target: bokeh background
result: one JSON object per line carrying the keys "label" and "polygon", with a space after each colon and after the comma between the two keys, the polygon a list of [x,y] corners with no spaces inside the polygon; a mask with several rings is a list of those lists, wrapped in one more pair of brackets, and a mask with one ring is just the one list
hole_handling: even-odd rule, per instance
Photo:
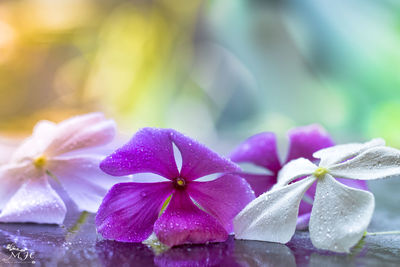
{"label": "bokeh background", "polygon": [[122,132],[131,133],[143,126],[173,127],[213,146],[217,143],[221,150],[227,152],[240,140],[261,131],[275,131],[282,139],[290,127],[320,122],[339,142],[364,140],[378,136],[384,137],[391,146],[400,147],[400,2],[395,0],[334,0],[308,0],[304,1],[284,0],[129,0],[1,0],[0,5],[0,134],[7,136],[23,136],[30,133],[34,124],[41,119],[59,121],[72,115],[92,111],[101,111],[116,119]]}

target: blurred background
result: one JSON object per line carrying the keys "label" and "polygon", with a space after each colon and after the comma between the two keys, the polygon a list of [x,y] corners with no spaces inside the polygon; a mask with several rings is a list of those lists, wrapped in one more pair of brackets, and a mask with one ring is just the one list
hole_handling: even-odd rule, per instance
{"label": "blurred background", "polygon": [[285,0],[189,0],[116,0],[1,0],[0,5],[0,133],[5,136],[24,136],[30,133],[34,124],[41,119],[59,121],[72,115],[93,111],[101,111],[116,119],[122,131],[130,135],[140,127],[151,126],[176,128],[225,152],[230,151],[237,142],[260,131],[275,131],[282,139],[290,127],[320,122],[332,135],[337,142],[365,140],[377,136],[384,137],[390,145],[400,148],[400,2],[395,0],[374,1],[370,0],[309,0],[303,1]]}

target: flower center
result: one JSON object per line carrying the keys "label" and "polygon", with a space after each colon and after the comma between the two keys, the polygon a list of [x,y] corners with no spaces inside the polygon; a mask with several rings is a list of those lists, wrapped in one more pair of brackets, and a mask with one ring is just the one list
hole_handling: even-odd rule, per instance
{"label": "flower center", "polygon": [[47,158],[43,155],[40,156],[34,159],[33,164],[36,166],[34,167],[41,168],[47,163]]}
{"label": "flower center", "polygon": [[185,188],[186,184],[186,182],[184,178],[179,177],[175,179],[174,184],[177,189],[181,189]]}
{"label": "flower center", "polygon": [[327,169],[323,167],[321,167],[317,168],[314,172],[313,175],[320,179],[324,177],[324,175],[328,173],[329,172],[328,169]]}

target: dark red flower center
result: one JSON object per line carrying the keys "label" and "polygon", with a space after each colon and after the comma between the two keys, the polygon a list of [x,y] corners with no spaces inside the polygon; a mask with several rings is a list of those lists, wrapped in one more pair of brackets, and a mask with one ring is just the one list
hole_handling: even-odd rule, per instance
{"label": "dark red flower center", "polygon": [[186,182],[184,178],[180,177],[179,177],[175,179],[174,182],[174,187],[178,189],[184,189],[186,186]]}

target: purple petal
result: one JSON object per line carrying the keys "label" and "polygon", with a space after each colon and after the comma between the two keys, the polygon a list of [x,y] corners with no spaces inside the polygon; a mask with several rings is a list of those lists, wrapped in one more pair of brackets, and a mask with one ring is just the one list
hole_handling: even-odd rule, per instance
{"label": "purple petal", "polygon": [[186,191],[176,190],[173,195],[169,204],[164,212],[156,222],[154,226],[154,232],[160,241],[170,247],[187,243],[223,242],[228,239],[228,234],[220,223],[215,218],[201,210],[193,203]]}
{"label": "purple petal", "polygon": [[164,129],[148,128],[143,128],[137,132],[127,144],[117,150],[100,163],[100,167],[103,171],[111,175],[120,176],[144,172],[149,172],[157,174],[170,179],[176,178],[180,175],[176,165],[173,152],[173,148],[170,136],[170,131]]}
{"label": "purple petal", "polygon": [[[302,200],[300,204],[299,211],[299,216],[306,214],[310,214],[312,209],[312,203]],[[316,184],[318,183],[314,183],[306,192],[305,195],[309,200],[313,201],[314,199],[315,194],[316,190]]]}
{"label": "purple petal", "polygon": [[[300,203],[299,210],[299,215],[297,220],[296,229],[299,230],[303,230],[307,228],[308,226],[309,221],[313,204],[308,202],[303,199]],[[309,200],[313,201],[314,199],[316,188],[316,184],[318,183],[314,183],[306,192],[305,195]]]}
{"label": "purple petal", "polygon": [[317,160],[311,155],[315,152],[321,149],[335,145],[328,133],[320,126],[316,124],[312,124],[307,126],[299,127],[293,129],[288,132],[289,143],[289,151],[286,162],[302,157],[311,160],[309,161]]}
{"label": "purple petal", "polygon": [[279,171],[281,167],[277,152],[276,143],[276,137],[274,133],[268,132],[264,132],[253,136],[249,138],[239,145],[234,151],[231,155],[231,160],[235,162],[240,163],[245,162],[252,163],[258,166],[264,167],[275,173]]}
{"label": "purple petal", "polygon": [[98,232],[101,233],[104,238],[109,239],[126,242],[141,242],[148,238],[153,231],[153,227],[154,223],[157,219],[162,206],[166,199],[172,192],[172,187],[170,182],[160,182],[158,183],[121,183],[112,187],[105,197],[100,207],[96,217],[96,224]]}
{"label": "purple petal", "polygon": [[354,180],[342,178],[334,178],[341,183],[346,185],[350,187],[365,190],[369,190],[367,184],[367,182],[363,180]]}
{"label": "purple petal", "polygon": [[170,129],[171,130],[164,130],[171,133],[172,140],[176,145],[181,153],[182,159],[182,163],[181,176],[189,180],[194,180],[201,177],[212,174],[217,173],[235,172],[241,170],[238,166],[229,160],[220,156],[202,144],[174,130]]}
{"label": "purple petal", "polygon": [[308,228],[309,222],[311,216],[311,212],[309,212],[298,216],[296,227],[296,230],[304,230]]}
{"label": "purple petal", "polygon": [[238,175],[245,179],[250,185],[254,192],[256,197],[268,191],[276,184],[277,180],[277,179],[276,175],[265,175],[261,174],[245,173],[238,173]]}
{"label": "purple petal", "polygon": [[248,203],[255,199],[254,193],[247,182],[239,176],[226,174],[217,179],[206,182],[192,182],[188,185],[187,190],[191,198],[192,198],[205,210],[218,219],[228,232],[230,234],[233,230],[232,220]]}

